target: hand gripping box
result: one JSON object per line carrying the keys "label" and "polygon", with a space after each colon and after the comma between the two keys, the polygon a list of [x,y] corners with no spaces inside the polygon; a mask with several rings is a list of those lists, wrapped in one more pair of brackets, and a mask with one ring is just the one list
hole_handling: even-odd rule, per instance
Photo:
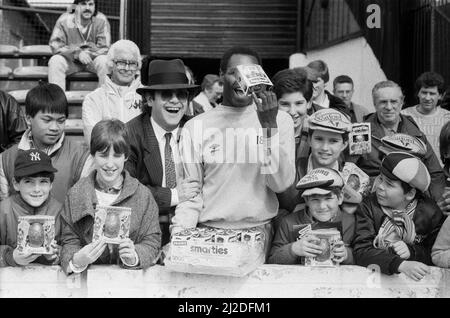
{"label": "hand gripping box", "polygon": [[55,216],[39,215],[35,215],[33,216],[20,216],[18,220],[17,239],[17,248],[19,252],[37,254],[51,254],[52,250],[51,245],[55,237]]}
{"label": "hand gripping box", "polygon": [[264,243],[264,234],[256,229],[230,230],[226,229],[203,228],[187,229],[172,236],[168,256],[165,260],[165,266],[169,269],[174,271],[191,273],[215,275],[234,276],[240,277],[249,273],[265,262]]}
{"label": "hand gripping box", "polygon": [[309,232],[310,235],[314,235],[319,240],[315,243],[320,246],[322,250],[322,254],[318,255],[314,257],[305,257],[305,266],[334,266],[339,264],[333,261],[333,249],[335,245],[341,242],[341,235],[338,229],[317,229]]}

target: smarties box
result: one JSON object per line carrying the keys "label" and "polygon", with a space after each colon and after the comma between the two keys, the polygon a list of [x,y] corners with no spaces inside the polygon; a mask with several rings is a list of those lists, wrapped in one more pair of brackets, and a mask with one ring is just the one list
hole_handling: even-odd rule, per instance
{"label": "smarties box", "polygon": [[264,234],[255,229],[232,230],[226,229],[217,229],[209,227],[204,228],[187,229],[172,236],[168,256],[165,260],[165,265],[169,269],[174,271],[201,274],[233,276],[243,276],[251,272],[264,262],[265,258],[264,247]]}

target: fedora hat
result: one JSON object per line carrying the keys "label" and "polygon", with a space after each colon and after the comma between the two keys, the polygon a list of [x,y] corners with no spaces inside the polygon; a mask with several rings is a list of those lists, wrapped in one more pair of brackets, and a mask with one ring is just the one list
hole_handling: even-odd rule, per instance
{"label": "fedora hat", "polygon": [[148,69],[148,81],[147,86],[142,87],[137,89],[137,93],[141,94],[146,91],[151,90],[185,89],[192,90],[196,89],[200,86],[190,84],[186,75],[184,63],[181,59],[165,60],[161,60],[157,59],[150,62]]}

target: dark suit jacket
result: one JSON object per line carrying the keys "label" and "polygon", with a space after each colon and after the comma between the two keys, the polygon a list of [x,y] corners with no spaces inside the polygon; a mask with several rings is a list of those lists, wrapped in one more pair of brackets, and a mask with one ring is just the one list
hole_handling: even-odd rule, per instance
{"label": "dark suit jacket", "polygon": [[[163,164],[161,160],[161,156],[158,143],[150,119],[149,113],[144,113],[129,121],[126,125],[128,130],[130,143],[130,154],[128,159],[125,164],[125,169],[134,177],[150,189],[158,205],[160,215],[167,214],[175,209],[170,209],[171,197],[171,190],[166,187],[162,187],[163,171]],[[180,127],[190,118],[185,116],[180,123]]]}

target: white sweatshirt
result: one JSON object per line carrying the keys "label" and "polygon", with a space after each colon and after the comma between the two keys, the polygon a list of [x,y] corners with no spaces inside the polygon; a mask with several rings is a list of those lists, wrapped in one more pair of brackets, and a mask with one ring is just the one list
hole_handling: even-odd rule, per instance
{"label": "white sweatshirt", "polygon": [[293,121],[287,113],[279,111],[277,117],[278,130],[271,138],[264,138],[254,105],[241,108],[220,105],[215,108],[198,116],[187,122],[181,135],[180,146],[180,156],[184,169],[184,177],[192,177],[201,184],[201,193],[192,199],[181,203],[177,206],[172,228],[173,232],[186,228],[196,227],[198,223],[216,227],[236,229],[258,226],[269,222],[278,213],[278,202],[276,194],[285,190],[294,182],[295,172],[295,150]]}

